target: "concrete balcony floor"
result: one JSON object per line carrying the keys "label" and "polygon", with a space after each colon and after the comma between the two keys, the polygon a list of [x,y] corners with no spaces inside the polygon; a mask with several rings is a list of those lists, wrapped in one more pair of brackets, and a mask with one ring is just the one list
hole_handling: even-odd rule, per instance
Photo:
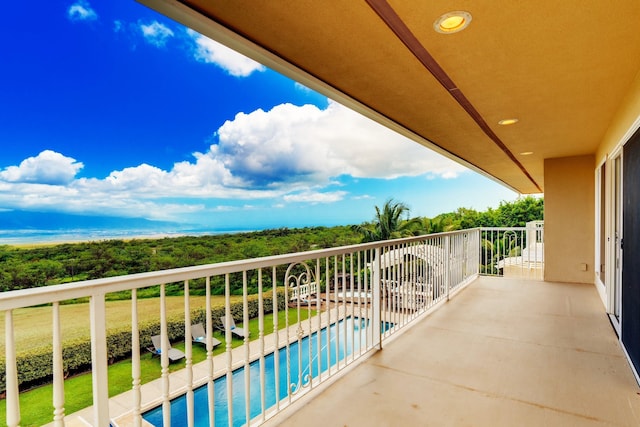
{"label": "concrete balcony floor", "polygon": [[481,277],[441,308],[387,344],[385,348],[319,393],[312,396],[286,420],[279,418],[272,420],[284,426],[620,426],[640,426],[640,391],[594,286]]}

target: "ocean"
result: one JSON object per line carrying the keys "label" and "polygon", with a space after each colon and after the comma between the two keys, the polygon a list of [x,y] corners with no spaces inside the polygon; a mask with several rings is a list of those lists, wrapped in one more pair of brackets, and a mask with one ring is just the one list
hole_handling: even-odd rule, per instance
{"label": "ocean", "polygon": [[50,230],[23,229],[13,230],[0,230],[0,245],[21,245],[67,243],[71,243],[119,239],[124,240],[140,238],[148,238],[153,239],[169,237],[212,235],[217,234],[238,233],[256,231],[255,229],[247,229],[243,230],[237,229],[222,230],[200,229],[176,230],[178,229],[146,229],[84,229]]}

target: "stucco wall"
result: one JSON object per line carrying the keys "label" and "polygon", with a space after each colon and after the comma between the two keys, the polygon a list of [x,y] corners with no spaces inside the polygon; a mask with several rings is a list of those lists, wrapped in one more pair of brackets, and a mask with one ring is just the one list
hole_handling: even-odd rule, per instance
{"label": "stucco wall", "polygon": [[545,200],[544,214],[545,222],[545,280],[550,281],[585,283],[593,283],[594,277],[594,179],[595,155],[573,157],[546,159],[544,164]]}
{"label": "stucco wall", "polygon": [[621,143],[626,141],[633,131],[632,127],[640,115],[640,72],[630,87],[627,93],[627,97],[624,99],[619,108],[600,144],[597,150],[595,161],[599,164]]}

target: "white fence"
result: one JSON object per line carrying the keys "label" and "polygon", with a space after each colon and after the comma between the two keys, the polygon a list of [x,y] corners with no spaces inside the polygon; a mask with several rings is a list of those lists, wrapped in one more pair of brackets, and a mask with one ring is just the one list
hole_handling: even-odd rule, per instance
{"label": "white fence", "polygon": [[[205,417],[216,425],[232,425],[239,422],[249,425],[261,424],[311,390],[341,372],[355,360],[378,349],[383,341],[472,281],[479,273],[480,229],[469,230],[256,259],[160,271],[10,292],[0,294],[0,310],[5,312],[6,424],[11,427],[20,425],[21,414],[30,410],[19,406],[20,355],[26,350],[16,344],[14,311],[47,303],[51,312],[53,376],[52,423],[60,427],[65,424],[65,365],[61,327],[60,302],[88,296],[90,309],[88,319],[72,319],[90,324],[93,411],[83,419],[90,426],[141,425],[149,409],[161,418],[160,425],[169,426],[174,415],[174,425],[194,425],[194,418]],[[110,411],[107,373],[111,355],[107,340],[108,293],[131,290],[131,385],[129,408]],[[162,391],[149,397],[141,385],[140,359],[150,338],[140,332],[149,321],[155,321],[164,349],[172,342],[184,341],[183,384],[176,384],[169,372],[169,351],[160,352],[158,368]],[[202,285],[206,291],[201,311],[206,332],[206,360],[202,366],[194,366],[190,327],[197,320],[189,291]],[[254,332],[245,334],[238,348],[232,348],[235,330],[224,331],[224,355],[214,357],[213,333],[220,325],[220,315],[232,317],[248,331],[248,326],[255,323]],[[184,290],[184,325],[176,329],[168,320],[166,287],[179,282]],[[137,290],[159,286],[159,310],[153,319],[139,319]],[[287,315],[283,326],[276,315],[282,310],[307,311],[308,319],[290,324]],[[224,307],[211,306],[211,288],[222,282],[225,290]],[[185,396],[184,421],[176,421],[175,397]],[[272,312],[274,333],[266,333],[265,317]],[[242,303],[232,303],[233,290],[242,290]],[[222,416],[217,412],[221,403],[226,406]],[[220,386],[226,394],[220,403]],[[203,404],[194,402],[204,396]],[[249,288],[258,292],[250,296]]]}
{"label": "white fence", "polygon": [[299,299],[304,302],[309,302],[310,298],[317,295],[318,291],[318,286],[316,281],[311,283],[302,283],[297,286],[293,287],[291,294],[290,301],[296,301]]}
{"label": "white fence", "polygon": [[542,221],[535,221],[526,223],[526,227],[499,228],[481,228],[481,254],[480,258],[481,268],[480,273],[484,275],[504,276],[514,278],[522,278],[536,280],[543,280],[544,276],[544,225]]}

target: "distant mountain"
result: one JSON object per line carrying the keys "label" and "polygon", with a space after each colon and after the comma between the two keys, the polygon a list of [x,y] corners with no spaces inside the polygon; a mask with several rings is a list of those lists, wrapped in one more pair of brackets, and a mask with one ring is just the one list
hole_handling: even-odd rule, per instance
{"label": "distant mountain", "polygon": [[0,230],[64,230],[87,229],[102,229],[119,230],[130,229],[145,230],[170,229],[181,230],[188,227],[183,224],[165,221],[156,221],[139,218],[133,218],[102,216],[77,215],[61,213],[47,212],[13,211],[0,211]]}

